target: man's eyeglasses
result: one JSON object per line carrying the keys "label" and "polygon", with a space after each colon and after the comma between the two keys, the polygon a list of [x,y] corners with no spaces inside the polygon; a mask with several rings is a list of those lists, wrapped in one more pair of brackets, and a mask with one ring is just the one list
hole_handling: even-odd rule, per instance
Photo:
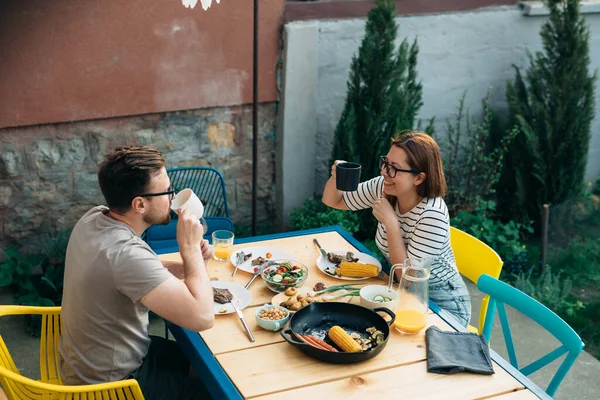
{"label": "man's eyeglasses", "polygon": [[168,189],[168,191],[156,193],[147,193],[139,195],[139,197],[154,197],[158,196],[169,195],[169,200],[173,200],[175,196],[175,191],[172,185]]}
{"label": "man's eyeglasses", "polygon": [[390,164],[386,158],[385,156],[381,156],[379,160],[379,169],[381,170],[382,167],[385,166],[386,174],[391,178],[395,178],[398,172],[404,172],[414,174],[419,174],[420,172],[421,171],[411,169],[409,170],[397,168]]}

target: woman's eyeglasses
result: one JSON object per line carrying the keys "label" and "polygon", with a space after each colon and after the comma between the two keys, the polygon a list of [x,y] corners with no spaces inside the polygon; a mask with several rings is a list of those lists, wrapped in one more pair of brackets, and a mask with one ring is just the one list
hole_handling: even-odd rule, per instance
{"label": "woman's eyeglasses", "polygon": [[391,178],[395,178],[398,172],[404,172],[414,174],[418,174],[421,172],[416,170],[411,169],[409,170],[397,168],[390,164],[386,158],[385,156],[381,156],[379,160],[379,168],[381,171],[381,168],[385,166],[386,174]]}
{"label": "woman's eyeglasses", "polygon": [[169,195],[169,200],[173,200],[175,196],[175,191],[172,185],[168,189],[168,191],[156,193],[147,193],[139,195],[139,197],[154,197],[158,196]]}

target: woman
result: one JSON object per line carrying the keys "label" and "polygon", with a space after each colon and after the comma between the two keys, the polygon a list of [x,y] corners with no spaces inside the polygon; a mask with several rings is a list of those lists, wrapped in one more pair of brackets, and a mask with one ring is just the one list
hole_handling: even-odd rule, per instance
{"label": "woman", "polygon": [[439,147],[430,136],[422,132],[408,132],[394,138],[388,154],[380,158],[379,163],[381,176],[362,182],[354,192],[343,192],[336,189],[336,164],[341,161],[336,161],[332,167],[330,179],[326,183],[322,199],[323,203],[334,208],[344,210],[357,210],[372,207],[374,217],[379,221],[375,238],[377,246],[392,265],[402,263],[408,258],[422,259],[430,257],[434,258],[429,284],[429,297],[442,308],[453,314],[466,327],[470,321],[471,309],[471,300],[466,286],[458,272],[453,252],[450,243],[450,227],[447,207],[443,199],[446,187]]}

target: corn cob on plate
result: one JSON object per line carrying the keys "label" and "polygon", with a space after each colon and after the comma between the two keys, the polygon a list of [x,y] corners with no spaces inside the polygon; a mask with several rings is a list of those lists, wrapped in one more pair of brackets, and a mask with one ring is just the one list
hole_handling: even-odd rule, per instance
{"label": "corn cob on plate", "polygon": [[[332,253],[341,256],[346,255],[349,251],[353,253],[355,261],[350,262],[346,261],[336,264],[321,255],[317,258],[316,263],[318,269],[325,274],[331,277],[343,280],[362,280],[377,276],[381,273],[382,267],[380,262],[375,258],[367,254],[347,249],[328,250],[328,253]],[[336,270],[343,263],[345,268]]]}

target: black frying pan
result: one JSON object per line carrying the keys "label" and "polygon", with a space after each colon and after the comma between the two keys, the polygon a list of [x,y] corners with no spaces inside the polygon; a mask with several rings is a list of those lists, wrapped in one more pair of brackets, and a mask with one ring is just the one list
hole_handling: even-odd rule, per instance
{"label": "black frying pan", "polygon": [[[281,331],[282,337],[291,344],[310,356],[326,362],[340,364],[355,363],[367,360],[374,357],[382,351],[386,345],[390,334],[390,325],[395,321],[395,314],[387,308],[377,308],[373,310],[358,305],[346,303],[332,302],[330,303],[312,303],[296,312],[290,319],[290,327]],[[369,350],[361,352],[334,352],[323,350],[307,344],[299,340],[296,335],[311,335],[324,340],[328,343],[335,346],[327,336],[328,329],[335,325],[340,326],[348,332],[358,332],[365,335],[367,327],[374,327],[384,334],[385,340],[380,344]],[[390,315],[391,321],[387,322],[375,311],[382,311]]]}

